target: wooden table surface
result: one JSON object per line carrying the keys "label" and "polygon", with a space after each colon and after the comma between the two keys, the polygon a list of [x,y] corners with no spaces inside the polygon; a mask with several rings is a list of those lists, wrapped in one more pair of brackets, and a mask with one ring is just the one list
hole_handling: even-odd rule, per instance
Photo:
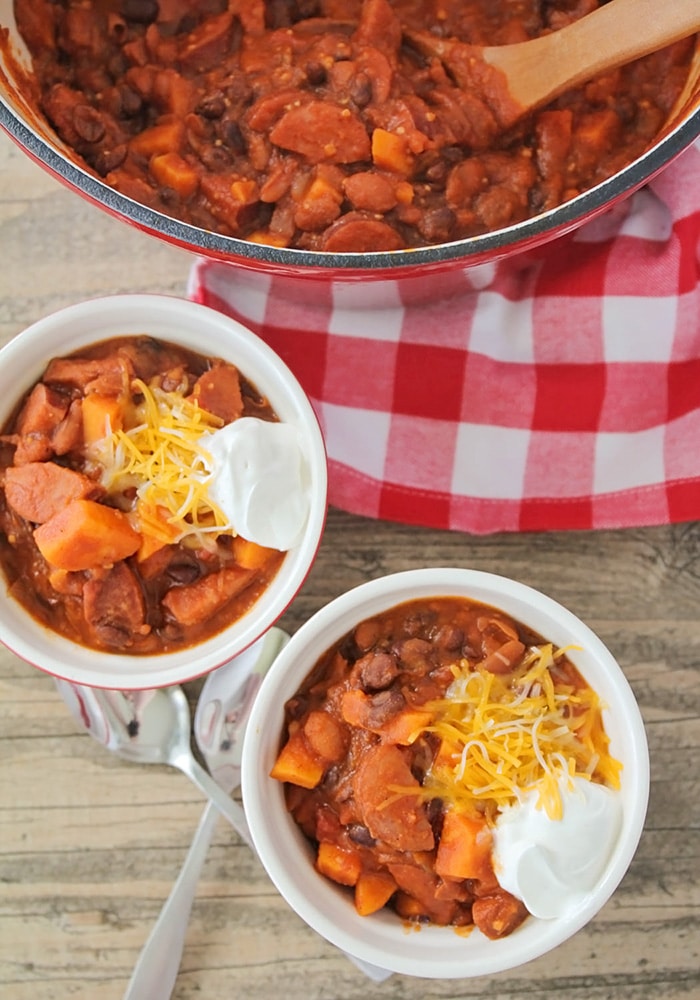
{"label": "wooden table surface", "polygon": [[[397,975],[376,986],[296,917],[280,897],[255,858],[223,820],[219,823],[195,902],[174,997],[311,1000],[482,998],[501,1000],[698,1000],[700,989],[700,523],[606,532],[472,536],[369,521],[332,510],[318,559],[308,581],[280,624],[293,632],[310,614],[347,588],[387,572],[435,564],[455,564],[507,574],[547,592],[583,618],[600,635],[620,661],[641,706],[650,744],[652,784],[648,817],[638,852],[622,884],[597,918],[554,952],[510,973],[473,979],[427,981]],[[167,767],[131,765],[109,754],[76,726],[49,678],[2,648],[0,661],[0,996],[5,1000],[117,1000],[123,993],[141,948],[178,873],[204,804],[201,795],[183,774]],[[62,187],[1,136],[0,141],[0,343],[59,306],[118,291],[163,291],[182,295],[192,258],[116,221]]]}

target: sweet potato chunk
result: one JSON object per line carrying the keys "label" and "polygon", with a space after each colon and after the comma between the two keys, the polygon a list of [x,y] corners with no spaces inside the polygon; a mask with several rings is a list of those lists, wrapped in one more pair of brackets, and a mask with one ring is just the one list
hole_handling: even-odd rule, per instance
{"label": "sweet potato chunk", "polygon": [[386,904],[397,889],[397,885],[394,879],[389,873],[381,872],[362,872],[356,882],[354,900],[356,910],[362,916],[366,916],[379,910]]}
{"label": "sweet potato chunk", "polygon": [[377,168],[406,176],[411,174],[413,167],[413,157],[403,136],[388,131],[378,127],[372,134],[371,147],[372,160]]}
{"label": "sweet potato chunk", "polygon": [[82,407],[83,438],[86,445],[91,445],[112,433],[121,429],[123,422],[121,400],[116,396],[108,396],[98,393],[91,393],[83,399]]}
{"label": "sweet potato chunk", "polygon": [[133,137],[130,142],[130,150],[137,155],[149,158],[156,155],[179,150],[181,145],[184,132],[182,123],[175,120],[154,125]]}
{"label": "sweet potato chunk", "polygon": [[298,730],[291,735],[279,754],[269,775],[275,779],[309,789],[314,788],[318,785],[324,775],[325,767],[309,747],[301,731]]}
{"label": "sweet potato chunk", "polygon": [[362,863],[358,852],[350,850],[329,842],[320,842],[318,849],[316,864],[317,870],[322,874],[340,884],[348,886],[356,886],[362,870]]}
{"label": "sweet potato chunk", "polygon": [[73,571],[109,566],[131,555],[138,549],[141,539],[125,515],[119,511],[89,499],[78,499],[69,504],[34,531],[34,539],[40,551],[49,564],[57,568]]}
{"label": "sweet potato chunk", "polygon": [[62,510],[73,501],[83,498],[95,498],[103,493],[102,486],[83,474],[52,462],[31,462],[20,466],[7,468],[5,476],[5,491],[7,502],[19,516],[28,521],[40,524],[47,521]]}
{"label": "sweet potato chunk", "polygon": [[435,865],[436,873],[446,878],[488,880],[492,879],[493,873],[491,862],[492,836],[485,821],[468,816],[452,809],[447,812],[444,819]]}
{"label": "sweet potato chunk", "polygon": [[247,569],[257,569],[261,567],[275,555],[278,554],[278,550],[250,541],[239,535],[234,538],[233,545],[234,558],[239,565]]}
{"label": "sweet potato chunk", "polygon": [[179,198],[185,201],[193,195],[197,189],[199,181],[196,171],[176,152],[166,152],[154,156],[149,163],[149,170],[154,178],[161,186],[175,191]]}

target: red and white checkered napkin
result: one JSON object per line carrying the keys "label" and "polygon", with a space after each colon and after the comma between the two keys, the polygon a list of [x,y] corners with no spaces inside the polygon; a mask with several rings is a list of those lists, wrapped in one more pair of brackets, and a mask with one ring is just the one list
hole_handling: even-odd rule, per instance
{"label": "red and white checkered napkin", "polygon": [[306,292],[301,300],[298,281],[253,273],[219,262],[198,260],[190,276],[189,297],[227,312],[262,336],[290,366],[309,395],[324,431],[329,458],[330,504],[355,513],[402,522],[474,532],[601,528],[667,523],[700,518],[700,143],[696,143],[649,185],[585,227],[534,252],[464,270],[460,276],[429,277],[430,296],[412,296],[410,284],[387,281],[362,283],[303,282]]}

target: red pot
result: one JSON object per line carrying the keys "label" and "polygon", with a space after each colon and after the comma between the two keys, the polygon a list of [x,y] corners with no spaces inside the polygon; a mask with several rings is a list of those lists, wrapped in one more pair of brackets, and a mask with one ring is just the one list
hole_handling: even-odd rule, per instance
{"label": "red pot", "polygon": [[410,250],[336,254],[280,248],[252,243],[204,230],[157,212],[122,195],[76,164],[49,126],[33,108],[22,79],[21,66],[28,67],[29,60],[15,24],[12,0],[0,0],[0,30],[8,32],[7,40],[0,48],[0,124],[28,155],[73,190],[116,217],[122,219],[153,236],[201,256],[230,262],[246,269],[299,278],[347,282],[385,279],[423,279],[429,274],[462,271],[466,267],[493,261],[538,247],[582,225],[643,186],[700,135],[700,40],[687,85],[661,134],[643,155],[597,186],[550,211],[503,229],[449,243]]}

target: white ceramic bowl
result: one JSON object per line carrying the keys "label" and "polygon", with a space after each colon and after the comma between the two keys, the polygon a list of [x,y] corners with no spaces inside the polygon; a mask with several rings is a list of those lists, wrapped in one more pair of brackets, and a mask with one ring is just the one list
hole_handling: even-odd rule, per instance
{"label": "white ceramic bowl", "polygon": [[[624,875],[636,850],[646,815],[649,779],[648,748],[638,705],[619,665],[597,636],[573,614],[548,597],[520,583],[496,575],[459,568],[434,568],[403,572],[366,583],[330,602],[299,629],[279,656],[262,685],[250,717],[243,752],[243,799],[254,842],[266,871],[291,907],[323,937],[354,957],[397,973],[430,978],[456,978],[491,974],[523,964],[552,950],[584,926],[612,895]],[[364,918],[356,913],[351,895],[314,871],[312,848],[285,808],[282,784],[268,776],[279,749],[283,729],[285,701],[295,693],[320,656],[359,621],[407,600],[438,595],[460,595],[497,607],[561,647],[572,643],[581,648],[567,654],[607,707],[604,720],[611,743],[611,754],[623,763],[621,797],[623,817],[620,835],[599,883],[576,910],[563,919],[543,920],[530,916],[514,933],[499,940],[489,940],[475,929],[467,938],[449,927],[423,926],[418,933],[408,933],[399,917],[387,909]]]}
{"label": "white ceramic bowl", "polygon": [[206,673],[243,651],[277,620],[298,592],[315,558],[324,528],[327,506],[327,468],[324,441],[313,408],[294,375],[267,344],[237,322],[208,307],[167,295],[135,294],[94,299],[57,311],[21,332],[0,351],[0,426],[4,425],[22,396],[41,376],[49,360],[114,336],[145,334],[187,347],[199,353],[231,361],[269,400],[281,421],[295,425],[303,434],[310,475],[310,509],[302,541],[287,553],[275,578],[249,611],[223,631],[196,646],[159,655],[139,656],[98,651],[83,647],[42,625],[4,591],[0,595],[0,638],[15,654],[55,676],[90,686],[124,689],[153,688],[181,682]]}

